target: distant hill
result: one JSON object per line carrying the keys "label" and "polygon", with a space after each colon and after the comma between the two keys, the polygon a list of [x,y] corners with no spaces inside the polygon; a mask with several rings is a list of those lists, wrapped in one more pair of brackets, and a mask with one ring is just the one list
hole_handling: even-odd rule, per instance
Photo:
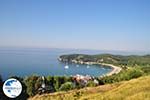
{"label": "distant hill", "polygon": [[103,54],[93,55],[77,54],[72,54],[68,55],[62,55],[58,58],[63,62],[70,62],[74,61],[79,62],[92,62],[103,63],[107,63],[116,65],[125,66],[131,67],[136,66],[150,66],[150,55],[146,55],[142,56],[134,55],[125,56],[121,55]]}
{"label": "distant hill", "polygon": [[32,98],[28,99],[31,100],[150,100],[150,76],[145,76],[137,79],[133,79],[129,81],[126,81],[113,84],[109,84],[96,87],[91,87],[85,88],[78,90],[74,90],[66,92],[58,92],[49,94],[37,95]]}

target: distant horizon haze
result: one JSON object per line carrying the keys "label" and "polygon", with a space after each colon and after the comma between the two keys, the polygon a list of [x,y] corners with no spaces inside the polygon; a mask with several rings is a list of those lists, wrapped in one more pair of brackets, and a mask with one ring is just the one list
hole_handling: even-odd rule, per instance
{"label": "distant horizon haze", "polygon": [[141,52],[150,53],[150,1],[148,0],[43,0],[45,1],[37,0],[0,0],[0,47],[7,47],[46,48],[65,48],[80,49],[103,50],[108,50],[136,52]]}
{"label": "distant horizon haze", "polygon": [[41,51],[45,50],[51,52],[51,50],[57,50],[55,51],[63,50],[67,51],[68,50],[69,52],[64,53],[66,54],[70,54],[70,51],[71,49],[73,53],[74,51],[74,54],[107,54],[122,55],[150,55],[150,51],[141,51],[137,50],[129,51],[125,50],[127,51],[121,50],[112,50],[96,49],[87,49],[71,48],[62,48],[46,47],[13,47],[7,46],[9,47],[4,46],[6,47],[0,47],[0,51],[6,51],[10,50],[9,51],[13,50],[22,51],[35,51],[35,52],[40,50]]}

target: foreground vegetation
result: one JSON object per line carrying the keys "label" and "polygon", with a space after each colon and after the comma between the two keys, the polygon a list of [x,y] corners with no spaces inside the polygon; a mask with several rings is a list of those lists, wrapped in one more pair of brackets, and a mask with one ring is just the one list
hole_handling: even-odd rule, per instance
{"label": "foreground vegetation", "polygon": [[[94,87],[98,85],[104,85],[112,83],[116,83],[122,81],[129,80],[134,78],[138,78],[138,77],[147,75],[150,73],[146,70],[148,70],[150,69],[150,66],[149,69],[146,66],[146,69],[142,68],[138,68],[132,67],[134,68],[130,68],[122,70],[119,74],[115,74],[111,76],[101,77],[96,77],[97,81],[98,79],[99,84],[95,84],[93,81],[89,81],[86,85],[83,85],[79,83],[76,83],[76,81],[74,81],[72,77],[58,76],[46,76],[44,82],[46,86],[46,87],[43,93],[41,90],[38,90],[41,88],[42,84],[43,81],[41,76],[35,75],[30,76],[23,78],[18,77],[14,76],[12,77],[17,79],[22,83],[23,89],[23,91],[21,95],[17,98],[18,100],[23,98],[25,100],[30,97],[34,96],[38,94],[53,93],[55,92],[66,91],[80,89],[86,87]],[[3,93],[1,89],[0,92],[1,98],[6,99],[8,99]],[[2,80],[0,78],[1,82],[0,82],[2,85]],[[80,92],[79,94],[76,95],[80,95]]]}
{"label": "foreground vegetation", "polygon": [[32,98],[29,99],[32,100],[149,100],[150,98],[150,76],[148,75],[149,76],[144,76],[137,79],[133,79],[129,81],[125,81],[117,83],[104,85],[96,87],[90,87],[78,90],[74,90],[66,92],[60,92],[49,94],[38,95]]}
{"label": "foreground vegetation", "polygon": [[[103,63],[107,63],[115,65],[122,67],[122,71],[118,74],[114,74],[110,76],[96,77],[95,78],[98,82],[98,84],[95,84],[93,80],[88,81],[88,83],[84,85],[75,81],[72,77],[60,76],[44,76],[44,82],[41,76],[35,75],[28,76],[23,78],[15,76],[11,76],[17,79],[22,83],[23,89],[23,90],[20,96],[15,99],[17,100],[25,100],[34,96],[36,97],[32,98],[34,100],[39,99],[46,100],[44,99],[50,100],[48,99],[57,100],[63,100],[64,98],[67,100],[72,100],[85,99],[83,100],[89,99],[93,99],[97,100],[99,98],[103,100],[108,100],[107,96],[111,97],[108,99],[113,99],[117,100],[124,98],[131,100],[130,99],[141,96],[145,98],[149,97],[149,92],[150,85],[149,85],[145,83],[150,81],[150,55],[140,56],[128,56],[112,55],[108,54],[96,55],[86,55],[76,54],[72,55],[66,55],[60,56],[62,62],[68,62],[72,63],[72,60],[81,62],[90,62]],[[0,90],[0,99],[4,100],[8,100],[10,98],[8,98],[3,94],[2,89],[1,87]],[[140,78],[136,81],[133,80],[128,82],[120,82],[122,81],[126,81],[137,78],[143,76],[145,77],[141,78]],[[2,87],[3,82],[1,76],[0,79],[0,86]],[[45,83],[45,86],[44,93],[42,87],[43,82]],[[138,91],[140,91],[135,94],[133,94],[133,90]],[[115,97],[118,92],[118,97],[119,98]],[[35,96],[36,94],[40,95],[42,96]],[[143,86],[139,86],[143,84],[145,85]],[[98,85],[101,85],[97,87],[94,87]],[[124,96],[128,96],[130,98],[128,98]],[[94,88],[89,88],[89,87],[93,87]],[[67,92],[62,92],[62,91],[66,91]],[[114,97],[113,98],[113,94],[114,92]],[[132,88],[131,90],[129,89]]]}

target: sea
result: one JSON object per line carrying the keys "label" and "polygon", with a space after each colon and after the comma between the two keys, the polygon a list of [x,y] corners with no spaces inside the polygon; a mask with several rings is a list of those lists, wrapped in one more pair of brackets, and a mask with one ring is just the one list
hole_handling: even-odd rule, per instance
{"label": "sea", "polygon": [[88,50],[70,49],[51,48],[0,48],[0,74],[3,80],[5,80],[12,76],[26,77],[27,76],[32,75],[49,76],[47,75],[56,76],[69,76],[78,75],[76,74],[82,75],[99,76],[104,75],[112,70],[113,69],[109,67],[105,67],[98,65],[87,65],[75,64],[71,63],[66,65],[66,63],[63,63],[57,60],[60,55],[67,54],[99,54],[106,53],[105,51],[93,50]]}

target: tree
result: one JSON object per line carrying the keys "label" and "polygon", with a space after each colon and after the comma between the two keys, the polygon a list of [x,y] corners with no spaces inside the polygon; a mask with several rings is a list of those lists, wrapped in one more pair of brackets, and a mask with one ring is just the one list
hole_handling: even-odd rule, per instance
{"label": "tree", "polygon": [[39,85],[37,85],[37,80],[40,81],[37,79],[41,77],[34,75],[31,76],[27,77],[24,79],[24,82],[27,87],[27,92],[29,96],[34,96],[37,92],[38,89],[37,89]]}
{"label": "tree", "polygon": [[54,76],[54,84],[53,82],[55,90],[56,91],[58,91],[60,86],[59,85],[59,77],[58,76]]}

